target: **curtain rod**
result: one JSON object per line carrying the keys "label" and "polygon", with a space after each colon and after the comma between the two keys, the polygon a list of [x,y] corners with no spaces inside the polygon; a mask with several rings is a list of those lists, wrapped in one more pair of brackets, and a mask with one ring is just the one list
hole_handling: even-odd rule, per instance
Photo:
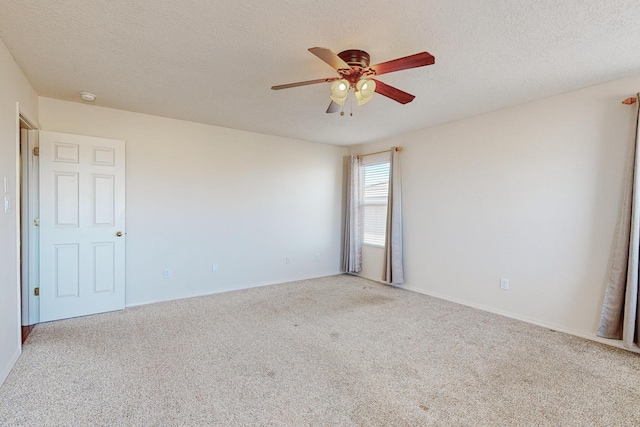
{"label": "curtain rod", "polygon": [[[356,157],[359,159],[363,157],[378,154],[389,152],[391,151],[391,149],[387,149],[389,150],[385,150],[371,153],[357,155]],[[395,151],[399,151],[398,152],[403,150],[403,147],[399,146],[395,148]]]}
{"label": "curtain rod", "polygon": [[635,97],[630,97],[621,102],[623,103],[621,104],[630,105],[631,105],[637,102],[637,98]]}

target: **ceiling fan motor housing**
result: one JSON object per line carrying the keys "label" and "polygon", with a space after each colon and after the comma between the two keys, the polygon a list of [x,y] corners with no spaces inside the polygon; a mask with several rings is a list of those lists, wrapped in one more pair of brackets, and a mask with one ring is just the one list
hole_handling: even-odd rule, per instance
{"label": "ceiling fan motor housing", "polygon": [[338,56],[351,67],[349,70],[338,70],[341,77],[349,82],[351,87],[355,87],[358,81],[365,75],[370,74],[369,63],[370,65],[370,55],[365,51],[354,49],[339,52]]}

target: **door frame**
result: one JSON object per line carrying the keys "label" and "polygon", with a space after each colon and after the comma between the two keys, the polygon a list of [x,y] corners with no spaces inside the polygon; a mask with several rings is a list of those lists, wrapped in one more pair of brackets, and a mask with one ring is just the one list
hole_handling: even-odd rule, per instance
{"label": "door frame", "polygon": [[[19,255],[17,265],[18,273],[18,285],[21,298],[18,302],[20,306],[20,326],[36,325],[39,321],[39,301],[33,290],[38,286],[39,262],[38,258],[39,244],[39,238],[38,229],[33,220],[39,216],[38,201],[39,195],[38,164],[38,157],[34,155],[34,148],[38,146],[38,125],[28,114],[20,109],[19,102],[17,105],[16,178],[16,203],[15,207],[17,223],[17,246]],[[23,134],[22,129],[27,129]],[[22,138],[26,136],[26,141]]]}

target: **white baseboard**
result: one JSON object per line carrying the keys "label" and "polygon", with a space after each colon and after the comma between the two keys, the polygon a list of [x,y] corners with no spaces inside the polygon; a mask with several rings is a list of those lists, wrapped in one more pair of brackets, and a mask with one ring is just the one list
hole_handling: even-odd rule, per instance
{"label": "white baseboard", "polygon": [[[526,316],[521,315],[464,300],[435,292],[427,291],[409,286],[401,285],[392,285],[395,287],[427,295],[452,302],[492,313],[511,318],[564,333],[604,344],[629,351],[634,351],[624,347],[621,340],[615,340],[603,338],[593,334],[586,333],[568,328],[555,324]],[[383,284],[388,284],[384,282],[357,274],[354,275]]]}
{"label": "white baseboard", "polygon": [[235,291],[279,284],[319,278],[324,277],[328,277],[343,274],[340,272],[337,273],[318,276],[303,276],[282,280],[277,280],[253,283],[241,285],[237,287],[224,289],[219,289],[208,292],[191,294],[173,298],[160,299],[134,303],[129,303],[125,304],[125,308],[140,306],[157,303],[198,297],[211,295],[226,292],[231,292]]}
{"label": "white baseboard", "polygon": [[526,316],[521,315],[471,302],[435,292],[426,291],[408,286],[396,286],[396,287],[427,295],[459,304],[511,318],[560,332],[619,348],[630,351],[632,351],[623,346],[622,341],[602,338],[595,335],[571,329],[555,324]]}
{"label": "white baseboard", "polygon": [[8,376],[20,356],[21,352],[21,347],[18,347],[15,353],[14,354],[10,359],[8,364],[2,368],[2,371],[0,371],[0,386],[2,385]]}

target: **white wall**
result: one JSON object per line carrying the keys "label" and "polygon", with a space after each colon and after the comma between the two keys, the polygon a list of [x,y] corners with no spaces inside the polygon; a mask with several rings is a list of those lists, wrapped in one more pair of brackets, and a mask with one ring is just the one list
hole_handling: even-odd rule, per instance
{"label": "white wall", "polygon": [[376,246],[364,245],[363,243],[362,248],[362,267],[361,272],[357,275],[376,281],[381,281],[384,270],[384,249]]}
{"label": "white wall", "polygon": [[[346,148],[289,139],[40,97],[40,123],[44,130],[120,139],[126,140],[126,171],[127,253],[126,258],[127,306],[339,273],[341,242],[341,215],[343,199],[343,158],[347,152]],[[172,268],[173,278],[162,279],[163,267]],[[212,272],[212,263],[220,265],[217,273]],[[286,256],[291,258],[291,264],[284,263]],[[320,254],[320,260],[315,262],[315,254]]]}
{"label": "white wall", "polygon": [[[4,381],[20,353],[21,345],[19,302],[18,247],[17,243],[18,233],[18,180],[17,174],[19,134],[17,118],[16,102],[20,102],[20,111],[33,121],[37,121],[37,95],[25,77],[2,41],[0,41],[0,385]],[[8,179],[8,191],[6,195],[11,201],[11,212],[4,213],[4,176]]]}
{"label": "white wall", "polygon": [[[350,153],[362,153],[403,145],[402,162],[406,288],[478,307],[583,336],[595,338],[621,198],[623,173],[633,138],[636,107],[621,105],[622,100],[640,90],[640,76],[596,86],[404,135],[388,140],[351,148]],[[379,254],[364,253],[364,264],[380,262]],[[499,290],[500,277],[511,279],[511,291]]]}

